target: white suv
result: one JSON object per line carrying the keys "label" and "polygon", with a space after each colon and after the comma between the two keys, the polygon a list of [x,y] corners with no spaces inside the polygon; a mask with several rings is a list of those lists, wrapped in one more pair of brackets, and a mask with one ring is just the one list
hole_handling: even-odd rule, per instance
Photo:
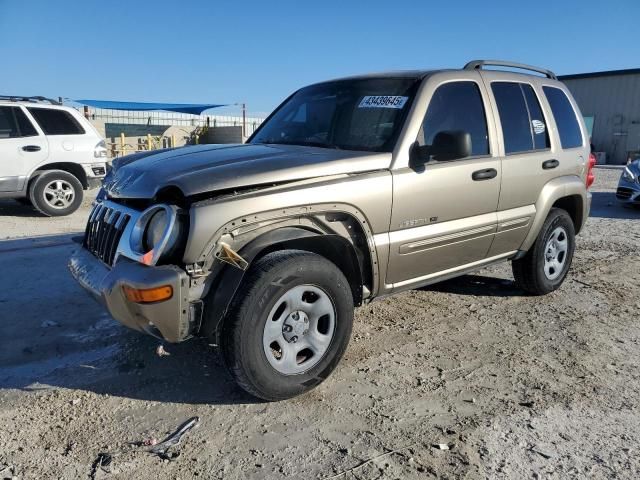
{"label": "white suv", "polygon": [[107,151],[104,141],[93,126],[76,110],[42,97],[12,97],[0,96],[0,198],[13,198],[22,203],[31,204],[44,215],[51,216],[69,215],[81,205],[84,189],[99,187],[107,171]]}

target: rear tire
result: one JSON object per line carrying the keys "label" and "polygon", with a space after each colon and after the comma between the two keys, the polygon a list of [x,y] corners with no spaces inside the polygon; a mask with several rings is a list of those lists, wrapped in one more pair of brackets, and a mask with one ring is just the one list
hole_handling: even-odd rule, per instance
{"label": "rear tire", "polygon": [[512,261],[512,270],[517,285],[528,293],[535,295],[543,295],[558,289],[565,279],[571,264],[575,248],[575,232],[572,219],[564,209],[552,208],[540,231],[536,240],[525,256],[517,260]]}
{"label": "rear tire", "polygon": [[334,369],[346,350],[351,333],[354,309],[352,292],[349,283],[338,267],[320,255],[297,250],[286,250],[267,254],[250,267],[222,327],[221,336],[221,348],[225,365],[240,387],[254,396],[269,401],[283,400],[299,395],[319,385]]}
{"label": "rear tire", "polygon": [[74,212],[80,207],[83,197],[83,187],[79,180],[73,175],[65,171],[59,170],[52,170],[41,173],[32,183],[29,190],[29,198],[33,206],[44,215],[49,216],[63,216],[68,215]]}

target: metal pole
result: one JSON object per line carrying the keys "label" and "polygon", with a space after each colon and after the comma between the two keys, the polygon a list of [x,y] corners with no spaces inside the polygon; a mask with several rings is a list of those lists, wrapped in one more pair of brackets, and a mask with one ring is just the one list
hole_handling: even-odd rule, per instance
{"label": "metal pole", "polygon": [[149,134],[147,134],[147,150],[151,151],[151,144],[152,146],[151,139],[151,135]]}
{"label": "metal pole", "polygon": [[244,103],[242,103],[242,133],[243,139],[246,135],[246,104]]}
{"label": "metal pole", "polygon": [[125,154],[125,135],[123,131],[120,136],[121,144],[121,155],[124,156]]}

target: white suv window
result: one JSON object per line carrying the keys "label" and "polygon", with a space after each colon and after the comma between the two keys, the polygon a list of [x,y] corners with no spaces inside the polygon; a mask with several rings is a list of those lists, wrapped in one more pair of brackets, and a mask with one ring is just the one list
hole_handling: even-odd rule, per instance
{"label": "white suv window", "polygon": [[28,108],[28,111],[31,113],[46,135],[71,135],[84,134],[85,130],[70,113],[63,110],[43,108]]}
{"label": "white suv window", "polygon": [[0,109],[0,139],[5,138],[15,138],[33,136],[37,136],[38,135],[34,127],[19,106],[17,107],[1,106]]}

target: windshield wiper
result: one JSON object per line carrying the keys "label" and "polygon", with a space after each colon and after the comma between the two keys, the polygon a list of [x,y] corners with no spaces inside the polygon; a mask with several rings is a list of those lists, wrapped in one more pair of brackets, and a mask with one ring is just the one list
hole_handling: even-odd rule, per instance
{"label": "windshield wiper", "polygon": [[298,141],[287,141],[270,139],[261,143],[268,144],[295,145],[302,146],[307,146],[323,148],[340,150],[341,148],[339,146],[332,144],[316,141],[306,141],[302,140]]}
{"label": "windshield wiper", "polygon": [[341,149],[339,146],[332,144],[316,141],[305,141],[300,144],[307,146],[319,147],[321,148],[336,149],[340,150]]}

